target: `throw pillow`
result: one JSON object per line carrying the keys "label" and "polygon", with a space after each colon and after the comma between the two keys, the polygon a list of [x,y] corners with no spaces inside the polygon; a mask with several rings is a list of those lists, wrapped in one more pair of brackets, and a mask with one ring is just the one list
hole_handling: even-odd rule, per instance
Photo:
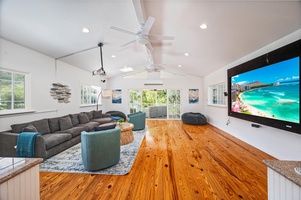
{"label": "throw pillow", "polygon": [[102,116],[102,110],[98,111],[94,111],[93,115],[94,119],[99,118],[103,117]]}
{"label": "throw pillow", "polygon": [[78,114],[70,114],[70,116],[73,126],[75,126],[80,123],[79,122]]}
{"label": "throw pillow", "polygon": [[49,118],[48,120],[50,131],[51,133],[56,132],[60,130],[59,122],[59,118]]}
{"label": "throw pillow", "polygon": [[89,120],[93,119],[93,111],[89,112],[83,112],[88,116]]}
{"label": "throw pillow", "polygon": [[31,124],[29,124],[29,125],[23,128],[22,131],[23,132],[38,132],[36,128]]}
{"label": "throw pillow", "polygon": [[89,122],[89,120],[88,116],[84,113],[80,113],[78,117],[79,117],[79,120],[80,124],[84,124],[88,122]]}
{"label": "throw pillow", "polygon": [[105,130],[114,129],[116,126],[116,124],[113,124],[109,125],[96,127],[95,126],[94,131],[101,131]]}
{"label": "throw pillow", "polygon": [[69,117],[65,117],[59,118],[60,130],[62,131],[72,128],[73,126],[72,122],[70,117],[68,116]]}
{"label": "throw pillow", "polygon": [[31,124],[36,127],[36,128],[38,131],[39,132],[42,134],[46,134],[50,133],[50,129],[48,121],[48,119],[40,119],[42,120],[33,121]]}

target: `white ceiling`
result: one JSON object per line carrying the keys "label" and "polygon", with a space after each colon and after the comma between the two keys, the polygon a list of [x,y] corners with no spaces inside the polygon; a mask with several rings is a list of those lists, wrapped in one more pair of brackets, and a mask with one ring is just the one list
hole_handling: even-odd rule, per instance
{"label": "white ceiling", "polygon": [[[126,47],[119,47],[135,38],[129,35],[110,29],[111,26],[119,27],[136,33],[140,28],[139,22],[145,21],[149,15],[156,19],[150,34],[175,36],[175,40],[161,42],[155,41],[151,43],[154,48],[152,53],[155,64],[164,64],[165,70],[170,71],[196,75],[201,77],[227,65],[240,58],[256,50],[301,28],[301,1],[230,1],[226,0],[216,1],[188,0],[147,0],[143,1],[133,0],[6,0],[0,0],[0,37],[52,57],[58,58],[93,47],[97,47],[98,42],[104,43],[103,49],[104,65],[108,78],[123,74],[119,69],[127,65],[138,71],[145,67],[148,63],[148,55],[145,47],[135,43]],[[100,66],[99,47],[59,59],[65,62],[91,72]],[[205,22],[209,27],[204,31],[198,27]],[[81,32],[83,27],[89,28],[91,32],[86,34]],[[186,52],[191,55],[183,56]],[[117,58],[111,58],[114,54]]]}

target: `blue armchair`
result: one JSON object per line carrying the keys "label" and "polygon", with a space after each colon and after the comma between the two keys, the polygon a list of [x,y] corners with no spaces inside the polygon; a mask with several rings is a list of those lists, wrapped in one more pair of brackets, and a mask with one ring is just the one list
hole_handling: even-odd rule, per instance
{"label": "blue armchair", "polygon": [[111,129],[107,130],[92,132],[87,132],[83,131],[81,134],[81,145],[82,160],[85,167],[89,171],[94,171],[109,167],[114,165],[118,163],[120,159],[120,128]]}
{"label": "blue armchair", "polygon": [[142,130],[145,129],[146,113],[144,112],[138,112],[130,114],[126,115],[128,116],[128,122],[134,124],[134,128],[133,129],[134,131],[138,130]]}

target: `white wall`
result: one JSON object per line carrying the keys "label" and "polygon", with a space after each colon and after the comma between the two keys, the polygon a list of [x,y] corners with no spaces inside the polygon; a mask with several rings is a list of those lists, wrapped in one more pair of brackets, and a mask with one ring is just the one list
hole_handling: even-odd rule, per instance
{"label": "white wall", "polygon": [[110,98],[103,100],[104,106],[106,109],[106,111],[112,110],[116,110],[124,112],[126,114],[130,113],[129,108],[129,89],[181,89],[181,109],[182,113],[187,112],[202,112],[202,103],[200,102],[197,104],[189,104],[188,99],[188,89],[199,89],[200,101],[203,97],[202,86],[202,78],[188,75],[184,78],[174,79],[163,79],[163,85],[157,86],[144,86],[145,79],[123,79],[121,76],[119,77],[112,78],[108,80],[108,89],[122,89],[122,104],[112,104],[112,98]]}
{"label": "white wall", "polygon": [[[74,113],[85,111],[95,110],[96,106],[90,107],[80,107],[80,83],[95,85],[106,87],[106,83],[101,85],[99,76],[92,77],[90,72],[80,69],[59,61],[55,64],[55,59],[34,51],[0,38],[0,68],[29,73],[31,77],[31,85],[30,89],[31,97],[31,107],[34,111],[33,113],[10,115],[0,115],[0,131],[10,130],[10,124],[23,123],[30,121],[46,118],[65,115],[65,114]],[[50,96],[50,89],[53,83],[57,82],[68,85],[71,90],[71,96],[70,103],[59,103]]]}
{"label": "white wall", "polygon": [[[207,105],[207,99],[203,98],[204,108],[204,112],[209,119],[211,124],[256,147],[269,154],[279,159],[290,160],[301,160],[301,135],[266,126],[262,126],[262,128],[251,128],[251,122],[234,118],[230,118],[230,123],[227,127],[226,123],[228,119],[227,108],[223,108],[210,106]],[[293,42],[301,38],[301,28],[300,30],[289,35],[281,39],[238,60],[211,74],[204,77],[203,89],[207,96],[207,88],[211,85],[222,82],[227,82],[227,69],[234,67],[249,60]]]}

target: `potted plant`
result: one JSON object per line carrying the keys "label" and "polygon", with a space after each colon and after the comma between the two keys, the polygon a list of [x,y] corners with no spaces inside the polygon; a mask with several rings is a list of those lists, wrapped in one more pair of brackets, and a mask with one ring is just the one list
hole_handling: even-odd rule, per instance
{"label": "potted plant", "polygon": [[122,118],[118,120],[117,123],[118,125],[123,122],[124,122],[124,119]]}

